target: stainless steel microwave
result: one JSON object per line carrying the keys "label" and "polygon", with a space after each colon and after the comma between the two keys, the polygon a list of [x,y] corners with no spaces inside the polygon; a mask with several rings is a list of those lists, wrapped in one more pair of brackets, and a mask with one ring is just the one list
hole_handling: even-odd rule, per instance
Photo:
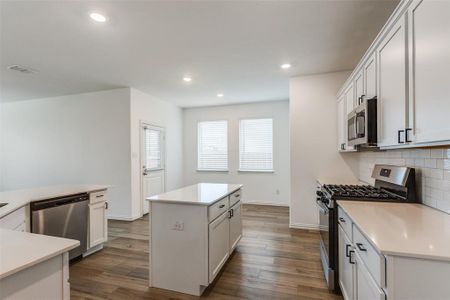
{"label": "stainless steel microwave", "polygon": [[377,147],[377,98],[375,97],[370,99],[363,99],[361,103],[351,112],[348,115],[348,128],[347,126],[348,134],[347,132],[348,144],[350,146],[358,146]]}

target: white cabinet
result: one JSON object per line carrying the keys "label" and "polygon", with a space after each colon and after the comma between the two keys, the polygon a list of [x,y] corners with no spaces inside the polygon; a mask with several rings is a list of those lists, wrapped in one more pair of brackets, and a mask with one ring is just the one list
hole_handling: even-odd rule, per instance
{"label": "white cabinet", "polygon": [[349,239],[344,231],[340,225],[338,226],[339,242],[339,283],[343,296],[345,300],[350,300],[354,299],[354,263],[350,259],[350,251],[354,252],[353,248],[352,243]]}
{"label": "white cabinet", "polygon": [[236,247],[242,236],[242,229],[241,208],[241,203],[240,201],[230,208],[230,223],[229,227],[230,243],[230,252],[232,252]]}
{"label": "white cabinet", "polygon": [[409,138],[416,143],[435,142],[450,140],[450,32],[450,1],[425,1],[414,0],[408,10],[408,21],[410,65],[409,79],[411,83],[410,92],[409,126],[412,130]]}
{"label": "white cabinet", "polygon": [[344,94],[346,105],[345,120],[347,119],[347,115],[355,108],[355,95],[354,86],[352,82],[346,89],[345,88]]}
{"label": "white cabinet", "polygon": [[371,276],[358,254],[352,251],[352,258],[356,266],[355,270],[356,284],[356,299],[367,300],[385,300],[386,298],[384,293],[378,286]]}
{"label": "white cabinet", "polygon": [[362,68],[356,75],[354,79],[355,94],[355,98],[356,104],[355,102],[355,107],[359,105],[362,101],[362,99],[365,95],[364,90],[364,73]]}
{"label": "white cabinet", "polygon": [[0,228],[13,230],[25,232],[29,232],[30,216],[29,211],[29,207],[28,205],[26,206],[18,209],[5,216],[0,219]]}
{"label": "white cabinet", "polygon": [[407,83],[406,79],[407,69],[407,51],[406,26],[405,17],[401,16],[391,29],[389,33],[385,36],[377,50],[378,74],[379,81],[378,90],[378,113],[379,117],[378,146],[391,146],[405,143],[405,130],[407,118],[406,112],[407,104]]}
{"label": "white cabinet", "polygon": [[227,260],[230,254],[230,221],[228,212],[223,214],[216,219],[216,220],[209,224],[209,282],[211,283]]}
{"label": "white cabinet", "polygon": [[89,208],[89,239],[88,248],[92,248],[101,244],[107,241],[107,235],[108,231],[107,222],[107,209],[108,205],[106,197],[106,190],[104,191],[90,193]]}
{"label": "white cabinet", "polygon": [[370,99],[376,96],[377,96],[377,84],[376,55],[372,53],[372,56],[368,59],[364,65],[363,69],[364,85],[364,98],[366,99]]}
{"label": "white cabinet", "polygon": [[89,204],[89,249],[100,244],[107,241],[107,227],[106,206],[106,202],[101,202],[93,204]]}

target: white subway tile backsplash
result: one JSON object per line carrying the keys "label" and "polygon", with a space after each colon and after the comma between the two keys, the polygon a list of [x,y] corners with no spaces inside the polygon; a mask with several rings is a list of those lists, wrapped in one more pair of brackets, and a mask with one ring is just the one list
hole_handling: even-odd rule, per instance
{"label": "white subway tile backsplash", "polygon": [[426,205],[441,210],[450,214],[450,148],[429,149],[418,149],[392,150],[376,152],[364,152],[359,154],[359,176],[361,181],[372,183],[371,175],[374,164],[404,165],[416,168],[416,178],[418,198]]}

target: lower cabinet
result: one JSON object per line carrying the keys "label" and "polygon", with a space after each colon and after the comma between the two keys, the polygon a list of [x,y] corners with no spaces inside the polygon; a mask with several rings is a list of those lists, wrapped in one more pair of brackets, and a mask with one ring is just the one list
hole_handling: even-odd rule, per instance
{"label": "lower cabinet", "polygon": [[229,213],[224,213],[216,219],[216,220],[209,224],[209,282],[211,283],[219,272],[221,268],[227,260],[230,254],[229,239],[230,241],[230,224]]}
{"label": "lower cabinet", "polygon": [[91,248],[107,241],[107,217],[106,213],[107,203],[105,202],[97,202],[99,203],[89,204],[89,248]]}
{"label": "lower cabinet", "polygon": [[354,273],[354,258],[354,249],[351,241],[347,236],[341,226],[339,224],[338,229],[339,233],[339,283],[344,299],[348,300],[355,299],[354,294],[354,280],[355,282]]}
{"label": "lower cabinet", "polygon": [[357,253],[353,252],[352,256],[355,261],[356,268],[355,269],[356,280],[355,299],[368,300],[382,300],[386,299],[384,292],[379,288],[377,284],[368,271],[360,257]]}

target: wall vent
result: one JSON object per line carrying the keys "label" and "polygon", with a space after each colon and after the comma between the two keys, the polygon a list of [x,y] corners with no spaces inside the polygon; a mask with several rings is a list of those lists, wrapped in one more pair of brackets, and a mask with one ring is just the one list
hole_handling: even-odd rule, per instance
{"label": "wall vent", "polygon": [[19,65],[12,65],[7,67],[10,70],[17,71],[26,74],[30,74],[37,73],[38,71],[31,68]]}

